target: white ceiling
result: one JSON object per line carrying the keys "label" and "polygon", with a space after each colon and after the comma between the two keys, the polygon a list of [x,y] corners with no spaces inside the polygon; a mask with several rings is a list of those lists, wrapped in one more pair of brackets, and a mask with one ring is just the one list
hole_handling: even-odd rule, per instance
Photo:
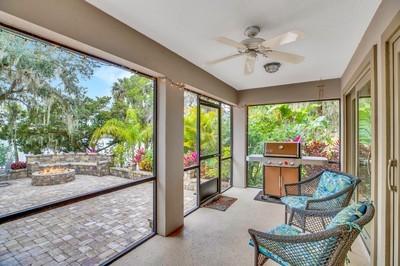
{"label": "white ceiling", "polygon": [[[88,2],[180,55],[238,90],[341,77],[349,61],[379,4],[381,0],[235,0],[87,0]],[[262,27],[259,36],[268,39],[290,30],[299,30],[305,32],[305,39],[282,47],[280,50],[299,54],[305,56],[305,61],[297,65],[283,64],[279,72],[272,74],[266,73],[262,66],[267,62],[266,58],[258,57],[255,72],[251,75],[247,76],[243,74],[244,57],[238,58],[213,66],[207,66],[205,62],[235,53],[234,49],[216,42],[215,37],[224,36],[239,41],[245,38],[243,33],[245,28],[251,25],[258,25]]]}

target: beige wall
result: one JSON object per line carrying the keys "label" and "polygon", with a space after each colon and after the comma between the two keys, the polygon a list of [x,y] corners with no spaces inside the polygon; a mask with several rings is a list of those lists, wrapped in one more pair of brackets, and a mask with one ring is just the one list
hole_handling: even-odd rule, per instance
{"label": "beige wall", "polygon": [[[56,34],[75,40],[74,44],[78,45],[77,49],[81,48],[78,42],[100,50],[141,66],[143,72],[159,73],[176,82],[182,82],[202,91],[203,93],[230,103],[237,103],[237,92],[233,88],[159,44],[82,0],[1,0],[0,5],[0,11],[5,12],[0,17],[0,22],[13,25],[23,24],[6,15],[9,14],[46,29],[52,31],[55,35],[47,34],[43,37],[51,39],[55,38]],[[24,24],[28,31],[40,35],[44,31],[32,32],[35,28],[28,24]]]}
{"label": "beige wall", "polygon": [[328,99],[339,99],[341,95],[340,90],[340,79],[330,79],[328,80],[316,81],[292,84],[277,86],[247,90],[239,91],[239,106],[251,105],[275,103],[294,102]]}
{"label": "beige wall", "polygon": [[358,46],[343,75],[341,81],[341,88],[344,93],[351,85],[351,81],[358,68],[371,50],[375,44],[377,47],[376,69],[377,75],[377,104],[376,109],[377,127],[377,159],[376,163],[377,167],[377,176],[376,199],[375,204],[377,208],[376,218],[376,249],[373,253],[372,261],[374,265],[388,265],[388,256],[389,248],[388,244],[387,205],[386,173],[387,151],[386,147],[388,142],[387,135],[387,109],[385,83],[385,79],[383,71],[384,67],[383,48],[382,35],[396,14],[400,15],[400,0],[383,0]]}
{"label": "beige wall", "polygon": [[[380,58],[381,45],[380,40],[382,34],[393,18],[399,11],[400,7],[400,0],[382,0],[381,4],[377,10],[374,16],[362,38],[347,67],[342,76],[341,81],[341,87],[344,89],[354,73],[367,55],[370,51],[374,45],[378,45],[378,58]],[[380,69],[378,66],[378,77],[380,74]]]}
{"label": "beige wall", "polygon": [[183,168],[183,123],[184,99],[184,93],[183,89],[173,86],[168,82],[164,80],[158,80],[158,86],[157,131],[158,131],[157,162],[157,231],[159,235],[167,236],[183,225],[184,209]]}
{"label": "beige wall", "polygon": [[246,123],[247,115],[245,107],[234,107],[233,110],[233,171],[233,186],[238,187],[247,187],[246,180],[246,164],[245,159],[247,151],[246,134]]}

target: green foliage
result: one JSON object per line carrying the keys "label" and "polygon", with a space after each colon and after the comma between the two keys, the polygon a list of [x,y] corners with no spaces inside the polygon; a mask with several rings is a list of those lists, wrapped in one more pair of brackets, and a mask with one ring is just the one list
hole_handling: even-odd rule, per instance
{"label": "green foliage", "polygon": [[197,107],[195,106],[191,106],[193,107],[185,108],[184,123],[184,153],[187,154],[187,153],[192,151],[196,151],[197,129]]}
{"label": "green foliage", "polygon": [[206,155],[213,154],[218,152],[218,110],[214,108],[202,107],[200,109],[201,114],[200,125],[200,140],[201,146],[200,155]]}
{"label": "green foliage", "polygon": [[0,138],[9,142],[14,154],[14,160],[18,161],[18,149],[26,152],[39,153],[46,149],[51,149],[59,151],[73,151],[82,150],[81,143],[77,143],[88,137],[87,133],[77,125],[81,115],[79,111],[89,99],[85,97],[85,89],[78,84],[80,80],[89,79],[98,65],[95,61],[40,42],[28,40],[17,35],[1,30],[0,35],[0,118]]}
{"label": "green foliage", "polygon": [[8,148],[5,144],[1,143],[0,144],[0,166],[4,166],[6,164]]}
{"label": "green foliage", "polygon": [[96,146],[99,140],[107,136],[112,139],[112,143],[116,143],[125,148],[118,147],[116,163],[121,166],[126,166],[131,163],[135,149],[142,146],[147,150],[152,150],[153,130],[153,84],[151,80],[141,76],[133,75],[128,78],[119,79],[113,86],[112,90],[113,98],[112,112],[116,116],[105,121],[103,125],[94,131],[90,142],[92,146]]}
{"label": "green foliage", "polygon": [[93,151],[112,150],[114,165],[125,166],[130,160],[135,147],[143,146],[147,150],[152,150],[153,128],[153,81],[148,78],[134,74],[130,76],[116,81],[112,87],[112,97],[101,97],[91,98],[87,96],[87,90],[79,84],[92,78],[95,70],[103,65],[100,62],[43,42],[28,39],[6,31],[0,31],[0,140],[6,140],[17,162],[19,152],[38,154],[46,151],[63,152],[92,150]]}
{"label": "green foliage", "polygon": [[153,170],[153,151],[151,150],[147,150],[145,154],[143,159],[141,160],[139,164],[140,170],[145,171],[152,172]]}
{"label": "green foliage", "polygon": [[[332,150],[337,144],[339,136],[339,105],[338,101],[324,101],[320,102],[284,104],[253,106],[248,108],[248,148],[249,154],[259,154],[263,153],[264,143],[268,141],[291,141],[297,136],[302,136],[302,145],[305,147],[316,141],[318,143],[324,143],[328,150]],[[249,186],[254,186],[259,187],[262,183],[262,169],[258,163],[249,163],[248,170],[248,180]],[[316,156],[317,154],[311,154]]]}
{"label": "green foliage", "polygon": [[359,142],[364,145],[370,145],[372,141],[372,136],[371,129],[372,121],[371,98],[360,98],[358,104],[358,116],[359,136]]}
{"label": "green foliage", "polygon": [[127,151],[125,145],[121,143],[117,143],[113,148],[113,155],[112,157],[113,161],[113,165],[121,167],[124,167],[125,163],[125,155]]}

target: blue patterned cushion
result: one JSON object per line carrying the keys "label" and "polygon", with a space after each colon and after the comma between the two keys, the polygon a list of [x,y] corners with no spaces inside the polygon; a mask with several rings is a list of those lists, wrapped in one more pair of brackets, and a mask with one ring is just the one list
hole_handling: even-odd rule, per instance
{"label": "blue patterned cushion", "polygon": [[331,229],[336,227],[337,226],[345,224],[350,224],[361,217],[366,213],[367,205],[366,203],[355,203],[345,208],[338,213],[327,226],[326,229]]}
{"label": "blue patterned cushion", "polygon": [[352,179],[347,176],[337,173],[328,171],[324,171],[321,176],[320,181],[315,192],[314,193],[312,197],[317,199],[327,197],[341,191],[352,184]]}
{"label": "blue patterned cushion", "polygon": [[[289,225],[285,224],[282,224],[278,226],[271,229],[271,230],[267,231],[267,233],[277,235],[293,236],[301,234],[301,231]],[[286,266],[290,266],[291,265],[280,258],[280,257],[274,254],[264,247],[263,246],[259,246],[259,252],[278,263],[278,264]],[[252,239],[250,239],[249,244],[250,246],[254,246]],[[285,244],[281,244],[283,249]]]}
{"label": "blue patterned cushion", "polygon": [[292,208],[303,209],[305,209],[307,201],[307,200],[311,199],[311,197],[303,196],[284,196],[286,197],[282,197],[281,200],[285,205],[287,205]]}

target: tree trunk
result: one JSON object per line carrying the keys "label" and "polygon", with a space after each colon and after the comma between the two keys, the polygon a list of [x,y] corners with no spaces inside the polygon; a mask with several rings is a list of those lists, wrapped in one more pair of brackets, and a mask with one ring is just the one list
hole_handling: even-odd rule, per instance
{"label": "tree trunk", "polygon": [[15,162],[18,162],[19,160],[18,149],[17,144],[15,139],[13,139],[13,144],[14,156]]}

